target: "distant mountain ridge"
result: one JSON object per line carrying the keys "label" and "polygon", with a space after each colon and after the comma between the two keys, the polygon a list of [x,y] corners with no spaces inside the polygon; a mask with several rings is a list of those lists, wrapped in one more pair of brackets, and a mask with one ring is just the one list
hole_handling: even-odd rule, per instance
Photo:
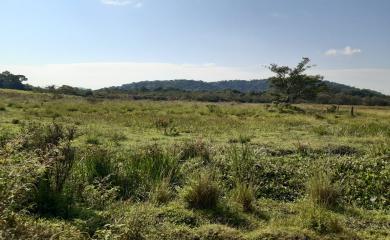
{"label": "distant mountain ridge", "polygon": [[166,80],[144,81],[127,84],[117,87],[122,90],[142,90],[140,89],[154,90],[165,89],[163,90],[172,89],[187,91],[207,91],[230,90],[234,90],[242,92],[265,92],[268,88],[268,80],[252,80],[248,81],[244,80],[229,80],[214,82],[208,82],[197,80],[190,80],[181,79],[177,80]]}
{"label": "distant mountain ridge", "polygon": [[[164,80],[144,81],[127,84],[117,87],[112,88],[124,91],[131,90],[170,90],[172,89],[186,91],[212,91],[233,90],[245,93],[254,92],[266,92],[269,88],[269,84],[268,80],[228,80],[213,82],[207,82],[199,80],[191,80],[180,79],[176,80]],[[338,83],[328,81],[324,81],[330,92],[335,93],[347,93],[356,96],[386,96],[386,95],[376,91],[365,89],[361,89]]]}

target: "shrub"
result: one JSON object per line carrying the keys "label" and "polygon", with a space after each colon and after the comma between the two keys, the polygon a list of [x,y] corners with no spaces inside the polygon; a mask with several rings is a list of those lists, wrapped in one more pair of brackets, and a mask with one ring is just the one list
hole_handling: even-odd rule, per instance
{"label": "shrub", "polygon": [[192,208],[205,209],[212,209],[216,208],[219,201],[220,195],[219,188],[216,183],[210,175],[206,174],[201,174],[197,179],[192,181],[184,190],[184,199],[188,206]]}
{"label": "shrub", "polygon": [[313,203],[322,207],[329,208],[334,208],[340,206],[341,199],[341,195],[339,187],[332,183],[329,176],[321,172],[317,172],[309,181],[307,187],[308,194],[310,199]]}
{"label": "shrub", "polygon": [[34,185],[35,193],[25,197],[29,204],[33,205],[33,211],[43,215],[48,215],[68,217],[73,203],[72,192],[65,188],[66,183],[70,175],[75,159],[75,150],[70,143],[74,139],[76,132],[73,126],[68,127],[55,123],[49,125],[35,124],[30,124],[24,127],[19,137],[21,144],[19,151],[26,151],[26,153],[37,157],[44,167],[34,181]]}
{"label": "shrub", "polygon": [[66,190],[70,189],[64,189],[65,184],[69,177],[75,160],[75,151],[68,141],[65,143],[60,143],[60,145],[56,147],[52,147],[43,157],[43,161],[47,165],[44,174],[37,179],[36,186],[37,190],[34,197],[35,209],[39,214],[48,215],[60,216],[68,218],[73,204],[73,193]]}

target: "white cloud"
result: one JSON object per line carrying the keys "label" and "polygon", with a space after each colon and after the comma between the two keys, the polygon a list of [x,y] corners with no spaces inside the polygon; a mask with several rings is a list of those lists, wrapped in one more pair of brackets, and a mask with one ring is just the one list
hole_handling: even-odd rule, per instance
{"label": "white cloud", "polygon": [[336,56],[338,53],[339,52],[335,49],[330,49],[326,51],[325,54],[327,56]]}
{"label": "white cloud", "polygon": [[130,5],[134,7],[139,8],[143,6],[143,5],[142,1],[138,0],[101,0],[101,3],[108,5],[117,6],[125,6]]}
{"label": "white cloud", "polygon": [[357,48],[353,48],[349,46],[344,47],[346,48],[340,49],[331,49],[327,50],[324,54],[327,56],[336,56],[341,55],[350,56],[361,53],[362,51],[361,49]]}
{"label": "white cloud", "polygon": [[361,49],[353,48],[352,48],[349,46],[345,47],[342,51],[341,54],[345,55],[349,55],[347,56],[357,54],[362,52]]}

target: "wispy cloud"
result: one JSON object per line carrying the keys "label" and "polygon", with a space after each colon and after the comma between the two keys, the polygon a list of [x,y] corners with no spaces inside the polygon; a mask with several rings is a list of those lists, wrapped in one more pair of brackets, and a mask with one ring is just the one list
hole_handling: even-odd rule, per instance
{"label": "wispy cloud", "polygon": [[350,56],[361,53],[362,51],[361,49],[357,48],[353,48],[349,46],[344,47],[346,48],[340,49],[331,49],[327,50],[324,54],[327,56],[337,56],[339,55]]}
{"label": "wispy cloud", "polygon": [[102,4],[114,6],[132,6],[138,8],[142,7],[143,5],[142,1],[140,0],[100,0]]}

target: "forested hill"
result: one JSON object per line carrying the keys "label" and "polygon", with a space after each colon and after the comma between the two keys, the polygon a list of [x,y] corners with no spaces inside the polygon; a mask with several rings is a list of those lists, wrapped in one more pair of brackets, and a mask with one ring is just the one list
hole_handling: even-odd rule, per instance
{"label": "forested hill", "polygon": [[[148,99],[157,100],[189,100],[215,102],[229,101],[244,102],[271,102],[276,100],[276,96],[269,89],[269,84],[268,80],[231,80],[215,82],[211,82],[188,80],[144,81],[106,88],[93,91],[92,90],[63,85],[58,87],[50,86],[45,88],[35,87],[25,84],[27,78],[22,75],[15,75],[7,71],[0,73],[0,88],[6,88],[60,94],[74,95],[86,97],[113,98]],[[337,83],[325,81],[326,88],[322,89],[315,98],[307,99],[297,99],[297,102],[305,102],[329,104],[368,105],[390,105],[390,96],[374,91],[365,89],[360,89]]]}
{"label": "forested hill", "polygon": [[[183,79],[179,80],[166,80],[144,81],[127,84],[117,87],[112,87],[121,90],[149,90],[153,91],[158,90],[169,90],[198,91],[210,91],[235,90],[243,93],[256,92],[263,92],[267,91],[269,87],[268,80],[252,80],[248,81],[244,80],[229,80],[214,82],[210,82],[191,80],[186,80]],[[386,95],[372,90],[355,88],[350,86],[328,81],[323,81],[327,87],[329,92],[334,94],[339,93],[345,93],[351,95],[364,97],[368,96],[371,97],[375,96],[382,97]]]}
{"label": "forested hill", "polygon": [[268,88],[268,80],[253,80],[249,81],[243,80],[232,80],[213,82],[208,82],[192,80],[186,80],[182,79],[180,80],[167,80],[145,81],[137,82],[123,85],[117,88],[124,90],[140,90],[144,89],[149,90],[163,90],[172,89],[188,91],[208,91],[231,90],[236,90],[242,92],[265,92]]}

